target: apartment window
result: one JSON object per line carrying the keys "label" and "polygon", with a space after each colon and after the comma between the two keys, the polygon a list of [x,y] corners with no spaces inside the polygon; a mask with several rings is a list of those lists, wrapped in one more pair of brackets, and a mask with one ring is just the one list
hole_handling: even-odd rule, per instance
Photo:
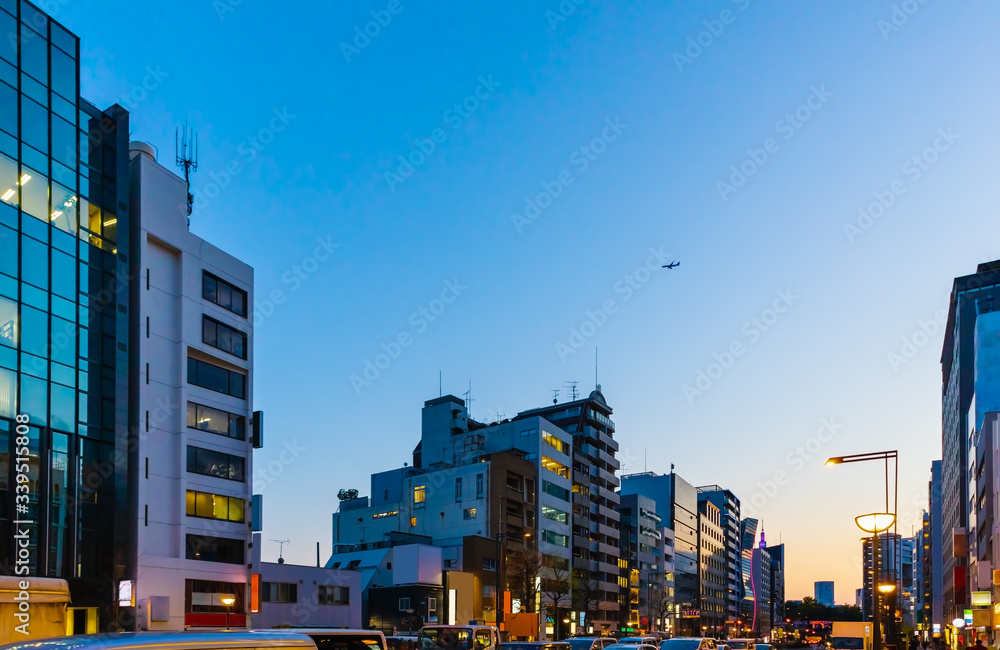
{"label": "apartment window", "polygon": [[187,446],[187,472],[241,482],[245,481],[245,458],[192,446]]}
{"label": "apartment window", "polygon": [[543,455],[541,459],[541,463],[542,467],[567,479],[570,478],[569,468],[566,466],[548,457]]}
{"label": "apartment window", "polygon": [[542,437],[543,442],[549,446],[566,455],[569,455],[570,451],[570,446],[565,442],[548,432],[543,430]]}
{"label": "apartment window", "polygon": [[411,609],[410,602],[411,604],[410,597],[399,598],[399,611],[405,612]]}
{"label": "apartment window", "polygon": [[261,602],[278,603],[298,603],[297,590],[298,585],[295,583],[271,582],[262,582],[260,585],[260,596]]}
{"label": "apartment window", "polygon": [[543,491],[548,494],[568,502],[570,501],[570,491],[567,489],[543,480],[542,485]]}
{"label": "apartment window", "polygon": [[241,539],[232,539],[188,534],[186,538],[186,559],[233,564],[245,564],[245,541]]}
{"label": "apartment window", "polygon": [[318,602],[322,605],[349,605],[349,587],[323,585],[318,586]]}
{"label": "apartment window", "polygon": [[468,508],[463,510],[463,518],[466,520],[471,520],[477,518],[477,508]]}
{"label": "apartment window", "polygon": [[206,344],[243,359],[247,359],[247,335],[215,319],[203,315],[203,342]]}
{"label": "apartment window", "polygon": [[415,517],[411,517],[410,520],[410,527],[416,527],[417,523],[417,518]]}
{"label": "apartment window", "polygon": [[534,480],[529,478],[525,478],[525,486],[524,497],[526,502],[530,504],[534,504],[535,494],[535,485]]}
{"label": "apartment window", "polygon": [[535,429],[525,429],[527,430],[522,430],[520,433],[521,437],[526,437],[530,436],[535,435],[536,431]]}
{"label": "apartment window", "polygon": [[495,558],[484,557],[482,567],[484,571],[497,571],[497,562]]}
{"label": "apartment window", "polygon": [[188,516],[221,520],[241,523],[245,521],[245,502],[239,498],[187,490],[186,495],[186,512]]}
{"label": "apartment window", "polygon": [[569,515],[565,512],[549,506],[543,505],[541,509],[542,511],[542,516],[551,520],[559,522],[559,523],[568,524]]}
{"label": "apartment window", "polygon": [[455,501],[462,501],[462,478],[455,478]]}
{"label": "apartment window", "polygon": [[422,506],[426,499],[426,485],[420,485],[413,488],[413,502],[415,506]]}
{"label": "apartment window", "polygon": [[188,357],[188,380],[190,384],[243,399],[246,397],[246,376],[241,373],[233,371],[196,359]]}
{"label": "apartment window", "polygon": [[203,275],[203,298],[243,317],[247,317],[247,293],[227,282],[204,270]]}
{"label": "apartment window", "polygon": [[187,427],[220,435],[240,440],[245,440],[246,434],[246,420],[245,416],[235,414],[222,410],[191,402],[187,402]]}
{"label": "apartment window", "polygon": [[476,494],[477,498],[483,498],[484,494],[484,474],[476,474]]}

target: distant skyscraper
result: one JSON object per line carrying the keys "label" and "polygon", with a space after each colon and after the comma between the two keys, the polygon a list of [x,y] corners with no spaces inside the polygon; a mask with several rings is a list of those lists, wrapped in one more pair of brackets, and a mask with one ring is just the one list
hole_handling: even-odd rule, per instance
{"label": "distant skyscraper", "polygon": [[835,602],[834,581],[818,581],[814,583],[814,597],[816,601],[828,607],[832,607],[835,606]]}

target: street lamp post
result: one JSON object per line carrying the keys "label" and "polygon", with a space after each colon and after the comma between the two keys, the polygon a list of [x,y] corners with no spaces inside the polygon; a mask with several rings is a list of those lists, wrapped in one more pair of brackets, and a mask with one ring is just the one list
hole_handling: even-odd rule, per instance
{"label": "street lamp post", "polygon": [[[894,520],[891,525],[897,546],[897,550],[893,555],[893,567],[891,576],[894,581],[898,581],[901,573],[901,541],[898,536],[898,450],[889,450],[885,451],[865,453],[827,458],[826,465],[834,465],[872,461],[885,461],[885,512],[881,515],[892,514]],[[878,537],[877,532],[874,536],[873,559],[873,569],[877,570],[873,576],[873,600],[878,603],[878,587],[881,581],[881,577],[876,568],[879,560],[878,551]],[[887,633],[887,641],[891,639],[895,646],[896,641],[895,608],[886,627]],[[889,463],[892,459],[894,470],[893,508],[890,514],[889,507]],[[879,627],[875,627],[873,643],[881,644],[881,640],[875,632]],[[879,646],[875,646],[873,650],[879,650]]]}
{"label": "street lamp post", "polygon": [[235,597],[230,594],[226,594],[221,597],[222,603],[227,606],[226,617],[226,627],[227,631],[231,630],[230,622],[230,618],[231,608],[235,601]]}

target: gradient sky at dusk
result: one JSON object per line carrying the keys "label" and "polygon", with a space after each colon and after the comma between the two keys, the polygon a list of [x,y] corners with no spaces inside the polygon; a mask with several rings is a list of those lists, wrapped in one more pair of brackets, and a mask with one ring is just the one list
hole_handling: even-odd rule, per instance
{"label": "gradient sky at dusk", "polygon": [[[599,348],[599,379],[615,414],[624,472],[676,470],[693,484],[723,484],[763,518],[769,541],[786,543],[788,598],[811,595],[814,580],[836,580],[837,602],[852,602],[860,580],[860,543],[852,516],[882,508],[883,474],[878,464],[823,468],[826,456],[899,448],[901,532],[909,534],[926,502],[930,460],[940,457],[940,310],[946,309],[952,278],[1000,256],[997,91],[999,5],[984,1],[910,0],[896,15],[891,1],[583,2],[560,21],[558,0],[452,3],[399,0],[401,9],[366,46],[346,56],[341,46],[390,2],[145,1],[53,2],[52,15],[82,37],[84,94],[101,107],[118,100],[132,110],[132,137],[158,146],[161,162],[172,165],[174,128],[187,120],[199,134],[201,161],[192,186],[201,200],[191,230],[255,267],[257,307],[277,290],[284,299],[256,327],[254,407],[267,413],[267,447],[254,455],[258,475],[292,441],[305,450],[264,487],[264,539],[287,539],[286,560],[310,564],[320,541],[326,561],[337,489],[355,487],[367,495],[369,474],[401,465],[418,440],[422,402],[438,395],[438,370],[446,393],[462,394],[472,379],[474,418],[487,420],[546,404],[567,379],[593,389],[595,347]],[[413,340],[370,384],[356,389],[350,379],[403,332]],[[441,143],[407,178],[390,183],[385,176],[436,130]],[[571,181],[532,221],[511,218],[561,175]],[[741,352],[700,396],[684,393],[734,342]],[[718,186],[757,151],[756,172],[723,198]],[[432,321],[422,316],[450,281],[466,288]],[[608,301],[614,312],[573,344],[571,332]],[[888,207],[858,231],[845,232],[879,193]],[[317,240],[338,244],[331,259],[313,265]],[[781,292],[794,296],[775,321],[768,312]],[[652,250],[683,263],[663,271]],[[279,545],[265,541],[264,558],[275,559]]]}

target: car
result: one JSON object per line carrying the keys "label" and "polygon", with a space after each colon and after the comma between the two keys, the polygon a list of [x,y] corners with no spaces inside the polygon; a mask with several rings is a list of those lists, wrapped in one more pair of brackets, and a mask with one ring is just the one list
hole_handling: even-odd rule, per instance
{"label": "car", "polygon": [[2,646],[3,650],[161,650],[166,647],[176,650],[203,650],[208,647],[217,650],[316,650],[316,645],[309,636],[280,630],[252,632],[211,631],[207,632],[135,632],[108,634],[79,635],[30,640]]}
{"label": "car", "polygon": [[657,650],[657,646],[652,644],[644,643],[637,644],[633,643],[621,643],[619,642],[605,647],[604,650]]}
{"label": "car", "polygon": [[572,637],[565,640],[571,646],[571,650],[602,650],[608,646],[616,643],[615,639],[608,637]]}
{"label": "car", "polygon": [[442,648],[456,648],[462,650],[498,650],[500,642],[499,633],[495,627],[482,625],[431,625],[422,627],[418,636],[418,650],[436,650]]}
{"label": "car", "polygon": [[731,650],[730,646],[727,645],[727,644],[721,643],[717,645],[717,650]]}
{"label": "car", "polygon": [[758,647],[753,639],[741,638],[739,639],[730,639],[725,642],[732,650],[754,650]]}
{"label": "car", "polygon": [[706,637],[676,637],[664,641],[659,644],[659,650],[717,650],[718,645],[715,639]]}
{"label": "car", "polygon": [[638,645],[643,644],[656,646],[658,642],[656,638],[651,636],[643,636],[641,637],[627,637],[621,638],[617,643],[621,645]]}
{"label": "car", "polygon": [[251,634],[287,634],[304,635],[311,639],[318,650],[388,650],[387,643],[383,633],[377,630],[369,630],[347,629],[316,627],[288,627],[279,629],[263,629],[253,630]]}
{"label": "car", "polygon": [[571,645],[565,641],[560,642],[505,642],[500,644],[500,650],[571,650]]}

